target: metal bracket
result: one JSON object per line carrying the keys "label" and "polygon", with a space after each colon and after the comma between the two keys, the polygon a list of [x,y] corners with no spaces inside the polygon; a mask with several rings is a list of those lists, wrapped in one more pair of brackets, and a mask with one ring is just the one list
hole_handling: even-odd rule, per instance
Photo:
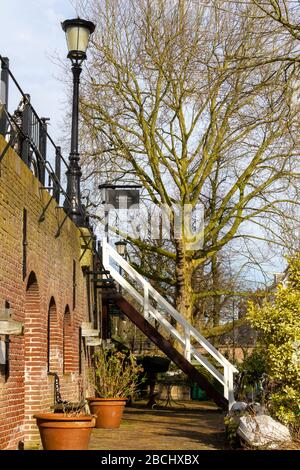
{"label": "metal bracket", "polygon": [[[45,219],[45,215],[51,203],[54,198],[52,194],[48,202],[45,207],[44,207],[42,212],[39,218],[38,222],[40,223],[44,221]],[[40,190],[47,189],[45,188],[40,188]]]}
{"label": "metal bracket", "polygon": [[9,141],[3,150],[0,156],[0,163],[1,163],[4,157],[9,149],[9,148],[13,146],[16,140],[17,134],[13,133],[15,134],[11,134]]}
{"label": "metal bracket", "polygon": [[[91,248],[90,247],[89,244],[91,239],[93,239],[93,236],[91,235],[83,235],[81,232],[80,238],[82,238],[84,243],[83,247],[82,248],[84,249],[79,259],[79,263],[80,262],[87,250]],[[87,239],[88,239],[88,241],[84,240]]]}
{"label": "metal bracket", "polygon": [[66,214],[63,220],[59,226],[58,225],[58,229],[55,235],[55,238],[58,238],[60,236],[61,232],[61,230],[64,224],[68,217],[68,214]]}

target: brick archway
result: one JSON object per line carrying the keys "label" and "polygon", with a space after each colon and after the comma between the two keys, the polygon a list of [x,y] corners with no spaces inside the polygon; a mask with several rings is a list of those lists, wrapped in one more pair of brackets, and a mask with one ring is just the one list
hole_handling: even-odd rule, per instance
{"label": "brick archway", "polygon": [[74,371],[74,338],[72,322],[70,310],[68,304],[65,309],[63,323],[63,370],[64,374],[69,373]]}
{"label": "brick archway", "polygon": [[25,349],[25,439],[34,440],[38,437],[38,430],[36,426],[36,422],[33,415],[42,409],[41,396],[41,392],[43,388],[43,382],[47,379],[46,362],[46,351],[43,345],[46,343],[46,333],[41,312],[40,292],[37,277],[33,271],[29,274],[25,297],[24,339]]}
{"label": "brick archway", "polygon": [[48,372],[55,372],[61,374],[63,367],[63,362],[62,333],[59,327],[58,314],[56,304],[54,297],[52,297],[50,301],[48,311],[47,334],[47,366]]}

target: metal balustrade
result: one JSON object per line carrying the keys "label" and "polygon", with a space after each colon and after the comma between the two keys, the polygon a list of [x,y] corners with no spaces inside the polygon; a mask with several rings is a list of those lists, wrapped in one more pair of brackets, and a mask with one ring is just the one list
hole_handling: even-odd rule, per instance
{"label": "metal balustrade", "polygon": [[[0,155],[0,163],[11,146],[32,172],[39,180],[41,184],[39,189],[42,191],[47,191],[52,197],[42,210],[39,220],[41,222],[45,219],[45,215],[53,199],[56,201],[57,207],[61,207],[60,202],[61,194],[64,198],[64,202],[71,208],[72,202],[65,189],[65,183],[61,181],[61,174],[70,172],[70,168],[68,163],[61,153],[61,147],[56,145],[54,141],[47,131],[47,122],[49,118],[40,118],[31,102],[30,95],[24,92],[9,67],[9,59],[0,55],[1,72],[0,79],[0,132],[4,137],[7,143]],[[16,91],[20,96],[20,101],[16,111],[10,111],[8,93],[10,84],[15,86]],[[70,214],[70,210],[65,210],[66,215],[60,223],[57,230],[55,237],[59,236],[63,226]],[[88,223],[86,209],[81,207],[80,212],[84,221]]]}
{"label": "metal balustrade", "polygon": [[[18,154],[39,180],[45,188],[49,191],[59,204],[60,195],[63,191],[61,185],[61,166],[64,165],[66,172],[69,167],[67,162],[62,155],[60,146],[56,145],[47,130],[47,122],[50,118],[39,117],[31,102],[30,95],[23,91],[9,67],[9,59],[0,55],[1,70],[0,93],[0,132],[7,141],[9,145],[5,151],[11,146]],[[9,95],[8,91],[11,84],[15,86],[16,92],[20,95],[20,99],[17,109],[12,112],[9,108]],[[48,176],[48,181],[46,181],[46,173]],[[3,158],[4,154],[0,157]]]}

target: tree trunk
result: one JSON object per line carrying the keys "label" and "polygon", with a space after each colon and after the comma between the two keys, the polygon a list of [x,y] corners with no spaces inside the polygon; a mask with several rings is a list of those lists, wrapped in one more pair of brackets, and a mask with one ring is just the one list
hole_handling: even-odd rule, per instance
{"label": "tree trunk", "polygon": [[[212,285],[212,289],[214,290],[218,290],[220,286],[219,285],[219,265],[217,255],[214,255],[211,260]],[[213,325],[214,327],[219,326],[220,322],[221,298],[217,295],[213,297],[213,306],[212,319]]]}
{"label": "tree trunk", "polygon": [[193,318],[193,291],[192,282],[193,268],[191,259],[188,257],[186,252],[184,251],[182,242],[177,242],[176,245],[177,250],[176,269],[176,308],[185,318],[188,322],[192,324]]}

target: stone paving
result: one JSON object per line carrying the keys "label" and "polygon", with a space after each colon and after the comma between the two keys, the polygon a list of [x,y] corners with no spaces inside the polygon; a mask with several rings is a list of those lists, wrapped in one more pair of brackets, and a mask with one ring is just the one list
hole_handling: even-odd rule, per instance
{"label": "stone paving", "polygon": [[94,429],[90,441],[90,450],[219,450],[226,449],[224,434],[223,412],[218,409],[211,403],[190,401],[185,403],[181,402],[176,408],[156,407],[152,409],[146,408],[145,404],[137,403],[125,409],[120,429],[113,430],[101,429]]}

